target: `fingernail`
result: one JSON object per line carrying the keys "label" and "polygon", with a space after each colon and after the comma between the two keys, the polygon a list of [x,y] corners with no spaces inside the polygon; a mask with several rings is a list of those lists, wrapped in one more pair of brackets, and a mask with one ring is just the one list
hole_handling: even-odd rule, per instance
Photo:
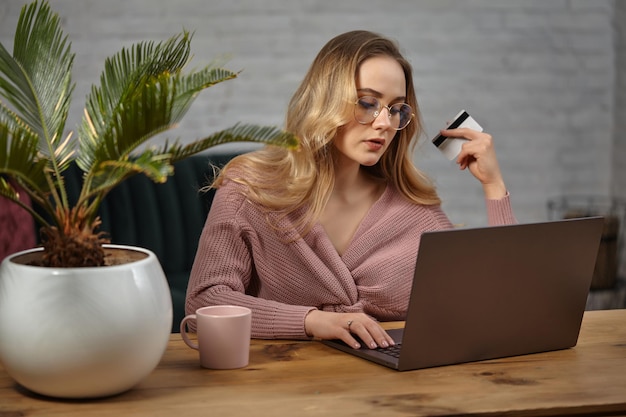
{"label": "fingernail", "polygon": [[370,347],[373,349],[377,348],[379,346],[375,343],[377,342],[374,342],[374,341],[370,343]]}
{"label": "fingernail", "polygon": [[361,347],[359,343],[356,343],[352,346],[356,349],[359,349]]}
{"label": "fingernail", "polygon": [[387,341],[382,341],[381,345],[384,349],[385,348],[389,347],[389,345]]}

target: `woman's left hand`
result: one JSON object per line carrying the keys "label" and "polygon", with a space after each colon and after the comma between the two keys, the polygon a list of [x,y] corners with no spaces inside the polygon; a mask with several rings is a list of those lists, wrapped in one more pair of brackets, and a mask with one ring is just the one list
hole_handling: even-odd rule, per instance
{"label": "woman's left hand", "polygon": [[499,199],[505,197],[507,192],[500,169],[496,155],[492,135],[467,128],[456,128],[458,129],[441,130],[442,135],[447,137],[468,139],[466,143],[464,143],[456,161],[461,170],[469,169],[473,176],[479,180],[483,186],[486,198],[491,199]]}

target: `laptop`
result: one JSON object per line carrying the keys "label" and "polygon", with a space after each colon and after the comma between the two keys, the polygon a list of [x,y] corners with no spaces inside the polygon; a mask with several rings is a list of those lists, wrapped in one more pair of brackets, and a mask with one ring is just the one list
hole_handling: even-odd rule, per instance
{"label": "laptop", "polygon": [[421,238],[405,325],[404,329],[395,329],[388,331],[400,349],[354,349],[338,340],[324,340],[325,344],[399,371],[403,371],[571,348],[576,345],[597,256],[603,227],[602,216],[546,222],[477,228],[464,228],[424,233]]}

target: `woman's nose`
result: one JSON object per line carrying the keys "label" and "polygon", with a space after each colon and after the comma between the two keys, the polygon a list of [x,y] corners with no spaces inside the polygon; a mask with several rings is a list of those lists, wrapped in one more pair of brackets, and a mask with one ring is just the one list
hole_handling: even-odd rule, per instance
{"label": "woman's nose", "polygon": [[382,128],[386,129],[391,127],[391,122],[390,113],[388,108],[383,106],[380,111],[378,115],[374,120],[372,125],[376,128]]}

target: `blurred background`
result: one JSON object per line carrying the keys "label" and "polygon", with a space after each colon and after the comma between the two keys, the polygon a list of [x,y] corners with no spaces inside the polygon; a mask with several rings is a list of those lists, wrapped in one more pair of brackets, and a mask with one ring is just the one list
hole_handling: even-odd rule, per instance
{"label": "blurred background", "polygon": [[[434,179],[444,202],[443,207],[453,222],[472,227],[487,223],[481,188],[468,172],[461,171],[439,153],[429,140],[461,109],[467,110],[495,139],[496,149],[519,222],[533,222],[576,214],[609,214],[621,221],[616,230],[621,239],[623,218],[622,198],[626,198],[626,46],[626,3],[613,0],[464,0],[398,0],[393,2],[354,0],[330,1],[312,0],[106,0],[50,0],[51,7],[59,13],[76,55],[73,74],[76,87],[68,128],[73,130],[81,118],[84,99],[93,83],[98,81],[105,58],[138,40],[163,40],[184,29],[194,32],[192,47],[195,67],[217,58],[227,58],[227,68],[242,71],[238,78],[211,88],[202,94],[180,127],[168,134],[170,138],[193,139],[240,122],[282,125],[287,103],[319,49],[334,35],[353,29],[369,29],[396,40],[414,68],[415,83],[426,132],[414,156],[416,164]],[[21,7],[28,2],[20,0],[0,1],[0,42],[12,51],[12,38]],[[621,277],[626,274],[622,255]]]}

